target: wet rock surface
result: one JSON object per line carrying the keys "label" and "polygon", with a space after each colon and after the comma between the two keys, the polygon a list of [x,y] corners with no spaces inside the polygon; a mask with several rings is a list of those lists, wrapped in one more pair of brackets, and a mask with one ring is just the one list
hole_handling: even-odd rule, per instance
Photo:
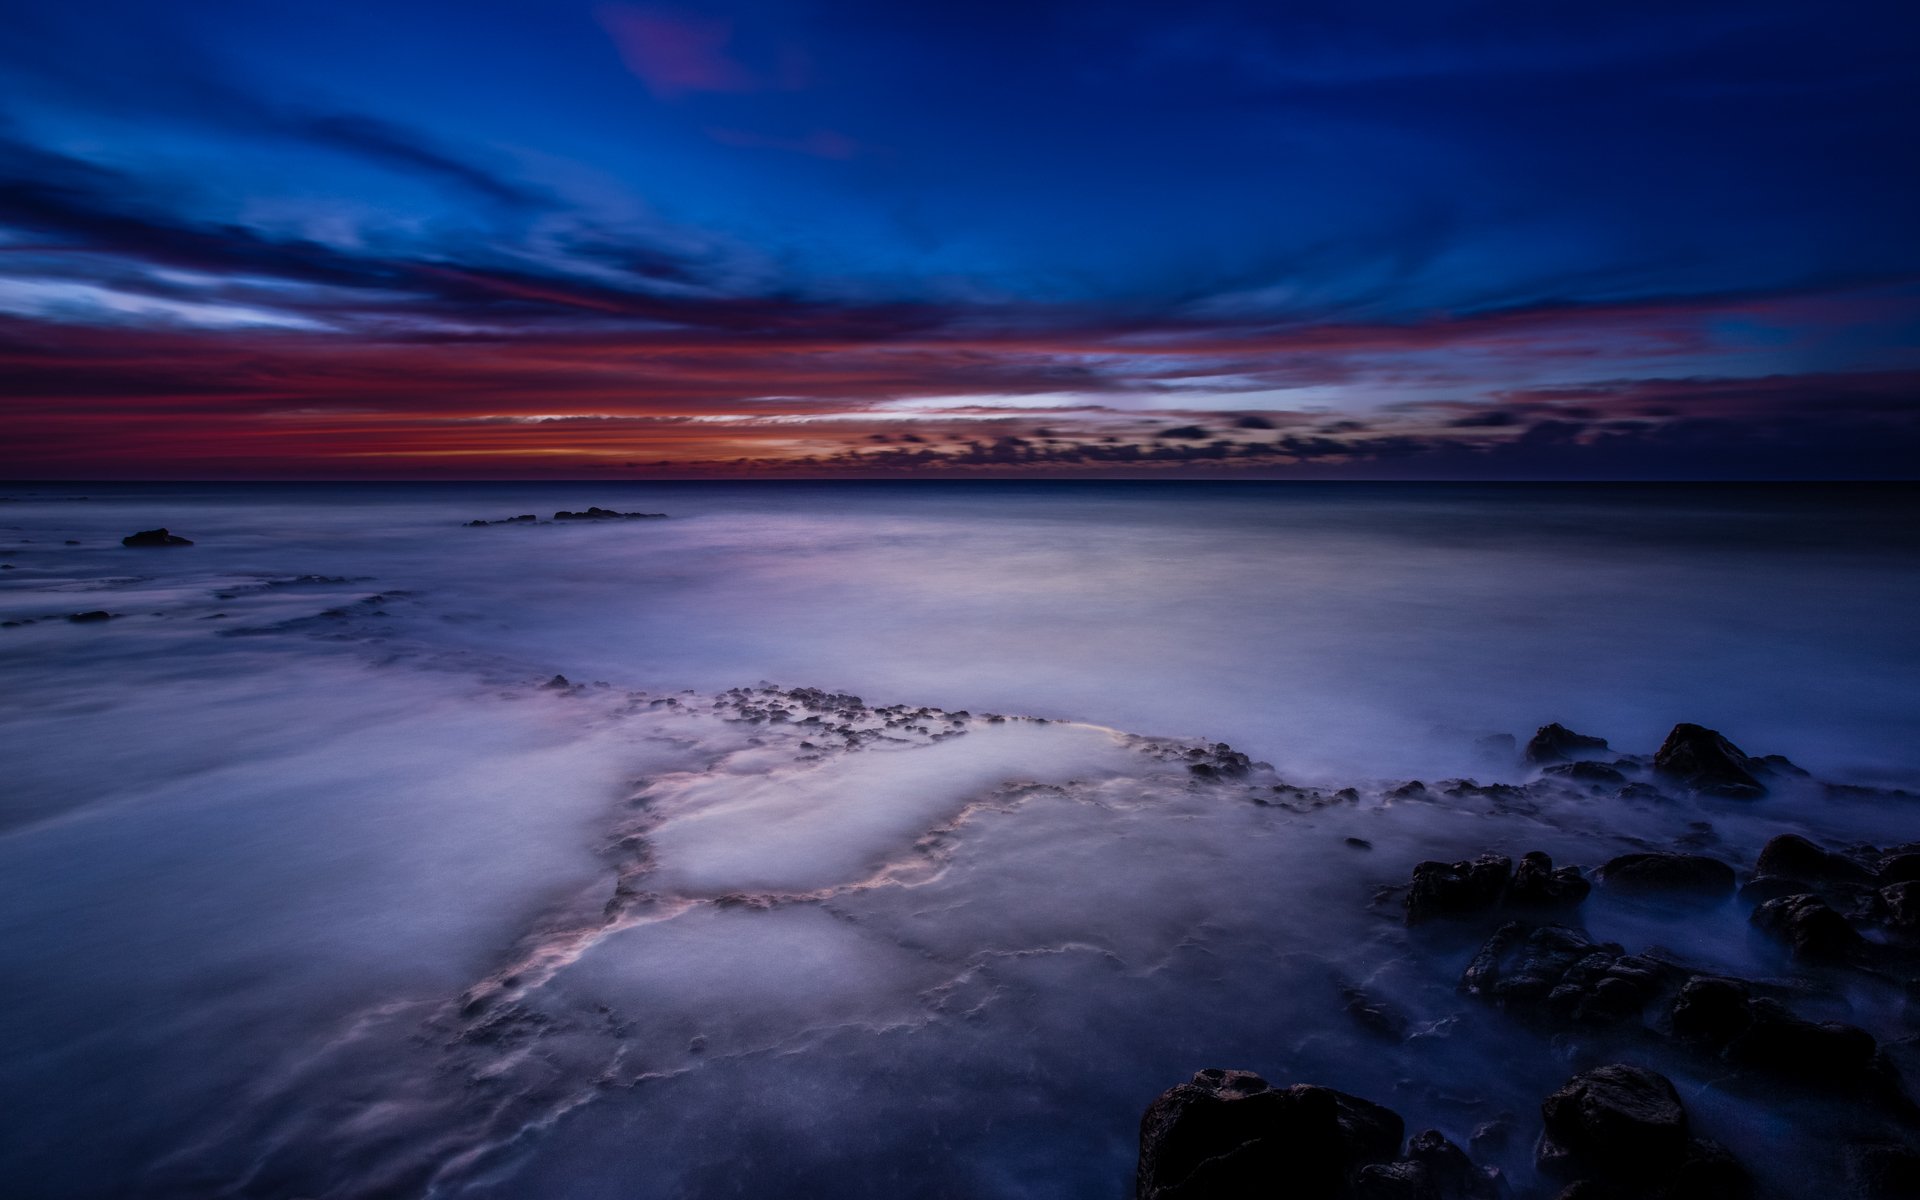
{"label": "wet rock surface", "polygon": [[1577,757],[1589,756],[1607,751],[1610,747],[1606,739],[1575,732],[1556,722],[1539,728],[1526,745],[1524,755],[1527,762],[1538,764],[1561,763]]}
{"label": "wet rock surface", "polygon": [[1658,893],[1678,897],[1715,898],[1733,892],[1737,880],[1733,868],[1719,860],[1703,855],[1665,852],[1645,852],[1618,856],[1602,866],[1599,873],[1603,886],[1617,890]]}
{"label": "wet rock surface", "polygon": [[1776,774],[1776,766],[1751,758],[1718,732],[1696,724],[1682,723],[1674,727],[1656,753],[1653,762],[1656,771],[1673,778],[1699,793],[1731,798],[1753,798],[1765,794],[1766,788],[1758,776]]}
{"label": "wet rock surface", "polygon": [[1554,868],[1551,857],[1537,850],[1524,854],[1517,868],[1509,857],[1491,854],[1452,863],[1429,861],[1416,864],[1404,901],[1407,922],[1413,924],[1439,917],[1479,914],[1498,908],[1519,909],[1573,908],[1588,896],[1591,886],[1577,867]]}

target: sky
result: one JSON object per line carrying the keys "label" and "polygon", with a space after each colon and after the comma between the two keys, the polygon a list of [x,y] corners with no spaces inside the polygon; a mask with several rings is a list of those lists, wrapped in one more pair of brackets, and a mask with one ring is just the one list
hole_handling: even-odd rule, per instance
{"label": "sky", "polygon": [[1920,6],[1896,2],[1340,3],[924,3],[790,0],[668,5],[560,0],[0,1],[0,476],[13,479],[698,478],[1042,476],[1320,478],[1917,478],[1920,459]]}

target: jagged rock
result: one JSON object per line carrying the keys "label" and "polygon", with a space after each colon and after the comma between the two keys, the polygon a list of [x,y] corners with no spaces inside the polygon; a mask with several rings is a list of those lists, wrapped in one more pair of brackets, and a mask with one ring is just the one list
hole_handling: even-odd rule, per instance
{"label": "jagged rock", "polygon": [[1465,914],[1487,910],[1498,903],[1505,893],[1513,873],[1512,859],[1486,853],[1473,860],[1450,863],[1423,861],[1415,866],[1405,901],[1408,924],[1416,923],[1436,916]]}
{"label": "jagged rock", "polygon": [[1352,1189],[1353,1200],[1496,1200],[1500,1193],[1494,1178],[1475,1165],[1461,1149],[1449,1141],[1438,1130],[1426,1130],[1410,1139],[1405,1159],[1389,1164],[1375,1164],[1362,1167]]}
{"label": "jagged rock", "polygon": [[1655,1071],[1629,1064],[1611,1064],[1575,1075],[1542,1103],[1543,1133],[1536,1157],[1541,1172],[1565,1178],[1658,1178],[1675,1172],[1686,1159],[1690,1137],[1687,1115],[1671,1082]]}
{"label": "jagged rock", "polygon": [[135,533],[122,539],[123,546],[136,548],[157,547],[177,547],[190,546],[194,544],[191,540],[172,534],[164,527]]}
{"label": "jagged rock", "polygon": [[1525,760],[1532,763],[1558,763],[1580,755],[1610,749],[1605,739],[1577,733],[1557,723],[1551,723],[1538,729],[1525,748]]}
{"label": "jagged rock", "polygon": [[1581,931],[1556,925],[1534,928],[1516,921],[1497,931],[1478,951],[1462,975],[1461,987],[1466,993],[1522,1014],[1585,1023],[1611,1023],[1639,1014],[1654,997],[1672,969],[1652,959],[1626,953],[1617,943],[1597,943]]}
{"label": "jagged rock", "polygon": [[1769,840],[1759,854],[1755,869],[1758,875],[1812,881],[1866,882],[1873,877],[1870,871],[1849,859],[1826,850],[1806,838],[1793,834],[1781,834]]}
{"label": "jagged rock", "polygon": [[1700,855],[1659,852],[1625,854],[1611,860],[1600,869],[1600,878],[1609,888],[1709,896],[1723,895],[1734,890],[1736,878],[1732,867],[1715,859]]}
{"label": "jagged rock", "polygon": [[1252,1072],[1209,1069],[1161,1094],[1142,1116],[1136,1188],[1137,1200],[1214,1200],[1218,1198],[1286,1195],[1304,1200],[1337,1200],[1346,1195],[1349,1178],[1363,1165],[1395,1158],[1405,1129],[1399,1116],[1384,1107],[1329,1089],[1304,1084],[1278,1090]]}
{"label": "jagged rock", "polygon": [[1845,959],[1863,947],[1865,939],[1821,897],[1809,894],[1799,894],[1768,900],[1754,911],[1750,920],[1755,926],[1785,942],[1795,958],[1811,961],[1837,961]]}
{"label": "jagged rock", "polygon": [[1749,1012],[1750,990],[1744,981],[1716,976],[1692,976],[1682,987],[1671,1010],[1671,1024],[1675,1036],[1717,1051],[1747,1028],[1752,1019]]}
{"label": "jagged rock", "polygon": [[1611,765],[1591,760],[1580,760],[1571,762],[1556,763],[1545,768],[1544,774],[1586,782],[1610,784],[1624,784],[1627,780],[1623,773]]}
{"label": "jagged rock", "polygon": [[1756,776],[1756,771],[1771,773],[1765,764],[1746,755],[1736,746],[1716,731],[1695,724],[1683,723],[1674,727],[1654,756],[1655,770],[1680,780],[1697,792],[1732,798],[1750,798],[1763,795],[1767,789]]}
{"label": "jagged rock", "polygon": [[1571,866],[1555,869],[1550,856],[1540,851],[1532,851],[1523,855],[1513,874],[1506,898],[1508,905],[1542,908],[1572,907],[1581,903],[1591,891],[1591,885],[1579,869]]}
{"label": "jagged rock", "polygon": [[1879,860],[1877,871],[1878,879],[1883,884],[1920,881],[1920,853],[1908,851],[1887,854]]}
{"label": "jagged rock", "polygon": [[643,519],[661,519],[667,516],[663,513],[644,513],[638,512],[628,513],[592,506],[588,509],[581,511],[556,511],[553,517],[554,521],[586,520]]}
{"label": "jagged rock", "polygon": [[1872,1035],[1858,1027],[1838,1022],[1811,1022],[1798,1017],[1777,1001],[1763,997],[1748,1003],[1749,1023],[1726,1044],[1721,1057],[1733,1065],[1797,1079],[1836,1085],[1853,1085],[1865,1078],[1872,1065],[1878,1044]]}
{"label": "jagged rock", "polygon": [[1920,881],[1904,880],[1879,889],[1877,894],[1883,920],[1888,927],[1903,932],[1920,930]]}
{"label": "jagged rock", "polygon": [[1881,1143],[1857,1143],[1848,1147],[1846,1153],[1846,1170],[1852,1196],[1860,1200],[1907,1200],[1920,1195],[1920,1151],[1909,1145],[1896,1142]]}

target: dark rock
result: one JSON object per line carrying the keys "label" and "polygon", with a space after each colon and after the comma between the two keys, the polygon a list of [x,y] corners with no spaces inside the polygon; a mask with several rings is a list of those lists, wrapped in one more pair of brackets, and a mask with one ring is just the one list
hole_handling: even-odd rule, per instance
{"label": "dark rock", "polygon": [[1474,860],[1451,863],[1424,861],[1415,866],[1405,902],[1408,923],[1416,923],[1433,917],[1465,914],[1483,911],[1498,903],[1505,893],[1513,872],[1512,860],[1504,856],[1485,854]]}
{"label": "dark rock", "polygon": [[1907,1200],[1920,1195],[1920,1152],[1911,1146],[1895,1142],[1885,1143],[1855,1143],[1846,1149],[1846,1172],[1852,1195],[1860,1200]]}
{"label": "dark rock", "polygon": [[1755,869],[1757,874],[1812,881],[1866,882],[1872,877],[1869,871],[1851,860],[1826,850],[1806,838],[1793,834],[1781,834],[1769,840],[1759,854]]}
{"label": "dark rock", "polygon": [[1771,774],[1766,765],[1746,755],[1718,732],[1694,724],[1682,723],[1674,727],[1653,758],[1656,771],[1678,779],[1697,792],[1732,798],[1752,798],[1764,794],[1766,789],[1756,776],[1756,770]]}
{"label": "dark rock", "polygon": [[1877,871],[1880,882],[1889,883],[1920,881],[1920,853],[1907,851],[1887,855],[1879,861]]}
{"label": "dark rock", "polygon": [[1882,918],[1890,928],[1904,932],[1920,930],[1920,881],[1904,880],[1879,889],[1878,894]]}
{"label": "dark rock", "polygon": [[591,520],[660,519],[667,517],[665,513],[643,513],[639,512],[627,513],[591,506],[589,509],[577,512],[564,510],[555,512],[553,517],[554,521]]}
{"label": "dark rock", "polygon": [[1758,907],[1751,916],[1751,922],[1757,927],[1786,943],[1795,958],[1809,961],[1834,962],[1846,959],[1864,946],[1864,941],[1848,922],[1823,899],[1810,893],[1770,899]]}
{"label": "dark rock", "polygon": [[1744,981],[1716,976],[1694,976],[1683,985],[1671,1011],[1671,1026],[1676,1036],[1717,1051],[1746,1029],[1752,1020],[1749,1010],[1750,991]]}
{"label": "dark rock", "polygon": [[1507,893],[1506,902],[1511,906],[1545,908],[1570,907],[1580,904],[1590,892],[1592,886],[1577,867],[1554,868],[1550,857],[1543,852],[1534,851],[1524,854],[1515,870]]}
{"label": "dark rock", "polygon": [[1726,894],[1734,889],[1736,878],[1732,868],[1716,859],[1699,855],[1658,852],[1625,854],[1612,859],[1600,869],[1600,878],[1608,887],[1628,890],[1715,896]]}
{"label": "dark rock", "polygon": [[548,690],[568,690],[574,685],[562,674],[557,674],[540,686]]}
{"label": "dark rock", "polygon": [[1626,953],[1617,943],[1596,943],[1583,932],[1556,924],[1535,929],[1516,921],[1497,931],[1478,951],[1462,975],[1461,988],[1467,993],[1522,1015],[1589,1024],[1614,1023],[1640,1014],[1661,988],[1672,969],[1653,960]]}
{"label": "dark rock", "polygon": [[122,539],[123,546],[140,548],[149,547],[169,547],[190,546],[194,544],[191,540],[172,534],[164,527],[150,530],[138,532]]}
{"label": "dark rock", "polygon": [[1555,764],[1545,768],[1544,774],[1586,782],[1613,784],[1625,784],[1626,777],[1616,768],[1607,764],[1589,760],[1580,760]]}
{"label": "dark rock", "polygon": [[1541,1172],[1563,1178],[1656,1179],[1676,1172],[1689,1155],[1689,1122],[1674,1087],[1664,1076],[1645,1068],[1627,1064],[1610,1064],[1576,1075],[1541,1104],[1544,1128],[1536,1159]]}
{"label": "dark rock", "polygon": [[1593,753],[1610,749],[1605,739],[1577,733],[1557,723],[1551,723],[1538,729],[1525,748],[1525,759],[1529,762],[1542,764],[1562,762],[1582,754]]}
{"label": "dark rock", "polygon": [[1405,1126],[1391,1110],[1329,1089],[1304,1084],[1277,1090],[1252,1072],[1209,1069],[1166,1091],[1149,1106],[1142,1118],[1136,1188],[1138,1200],[1208,1200],[1230,1196],[1278,1195],[1335,1200],[1345,1194],[1349,1178],[1360,1166],[1396,1157]]}
{"label": "dark rock", "polygon": [[91,610],[70,614],[67,619],[72,623],[89,623],[102,622],[112,619],[113,614],[104,610]]}
{"label": "dark rock", "polygon": [[537,523],[538,517],[534,514],[523,514],[514,517],[495,520],[473,520],[466,523],[468,527],[482,527],[520,523],[528,524]]}
{"label": "dark rock", "polygon": [[1872,1066],[1877,1045],[1872,1035],[1857,1027],[1839,1022],[1814,1022],[1801,1019],[1777,1001],[1763,997],[1748,1004],[1749,1023],[1726,1044],[1721,1056],[1732,1065],[1805,1081],[1836,1085],[1854,1085],[1863,1080]]}
{"label": "dark rock", "polygon": [[1371,842],[1365,839],[1354,837],[1348,837],[1344,839],[1346,845],[1352,848],[1363,850],[1371,850],[1373,847]]}
{"label": "dark rock", "polygon": [[1500,1193],[1494,1179],[1471,1161],[1465,1153],[1436,1130],[1426,1130],[1409,1140],[1406,1157],[1396,1163],[1367,1165],[1359,1171],[1351,1193],[1355,1200],[1496,1200]]}
{"label": "dark rock", "polygon": [[1344,1010],[1356,1023],[1369,1032],[1388,1040],[1399,1041],[1405,1038],[1409,1023],[1406,1017],[1391,1005],[1355,987],[1343,986],[1341,990]]}

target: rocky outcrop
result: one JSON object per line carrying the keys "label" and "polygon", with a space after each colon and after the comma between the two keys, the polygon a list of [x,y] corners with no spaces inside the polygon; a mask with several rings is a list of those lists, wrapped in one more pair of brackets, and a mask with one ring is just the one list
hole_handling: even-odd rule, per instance
{"label": "rocky outcrop", "polygon": [[1695,724],[1684,723],[1674,726],[1653,759],[1656,771],[1680,781],[1696,793],[1733,798],[1753,798],[1763,795],[1767,789],[1758,776],[1775,774],[1775,768],[1767,763],[1750,757],[1718,732]]}
{"label": "rocky outcrop", "polygon": [[1427,860],[1416,865],[1404,901],[1409,925],[1437,917],[1470,915],[1500,908],[1560,908],[1576,906],[1587,897],[1591,886],[1577,867],[1554,868],[1551,858],[1541,851],[1532,851],[1523,856],[1517,870],[1509,857],[1491,854],[1451,863]]}
{"label": "rocky outcrop", "polygon": [[1865,941],[1846,919],[1818,895],[1797,894],[1766,901],[1753,912],[1751,920],[1755,926],[1785,943],[1795,959],[1816,962],[1842,962],[1865,948]]}
{"label": "rocky outcrop", "polygon": [[1700,855],[1662,852],[1645,852],[1619,856],[1607,862],[1600,870],[1600,879],[1605,886],[1613,889],[1644,892],[1655,892],[1684,897],[1718,897],[1733,891],[1736,880],[1734,869],[1719,860]]}
{"label": "rocky outcrop", "polygon": [[114,614],[104,610],[90,610],[70,614],[66,619],[71,623],[91,623],[104,622],[113,618]]}
{"label": "rocky outcrop", "polygon": [[1756,875],[1775,876],[1794,880],[1827,882],[1867,882],[1873,878],[1873,872],[1843,856],[1826,850],[1806,838],[1793,834],[1781,834],[1769,840],[1759,854],[1755,867]]}
{"label": "rocky outcrop", "polygon": [[554,521],[653,519],[663,519],[668,515],[663,513],[623,512],[593,506],[584,511],[556,511],[553,516]]}
{"label": "rocky outcrop", "polygon": [[1494,933],[1469,962],[1461,981],[1462,991],[1522,1016],[1567,1023],[1608,1024],[1639,1016],[1659,992],[1673,969],[1657,960],[1627,953],[1618,943],[1597,943],[1582,931],[1558,925],[1537,927],[1514,921]]}
{"label": "rocky outcrop", "polygon": [[1537,1167],[1546,1175],[1577,1182],[1561,1196],[1634,1197],[1655,1200],[1738,1200],[1752,1192],[1748,1174],[1724,1148],[1692,1136],[1687,1113],[1669,1079],[1637,1065],[1617,1063],[1576,1074],[1542,1103],[1543,1132],[1536,1155]]}
{"label": "rocky outcrop", "polygon": [[1539,728],[1526,745],[1524,755],[1527,762],[1538,764],[1556,763],[1609,750],[1607,739],[1577,733],[1557,723],[1551,723]]}
{"label": "rocky outcrop", "polygon": [[518,516],[494,520],[485,520],[477,519],[466,522],[467,527],[484,527],[498,525],[537,523],[538,519],[535,514],[523,514]]}
{"label": "rocky outcrop", "polygon": [[1432,1129],[1416,1135],[1400,1157],[1404,1121],[1390,1109],[1332,1089],[1308,1085],[1276,1088],[1252,1072],[1208,1069],[1157,1097],[1142,1118],[1135,1195],[1141,1200],[1257,1200],[1283,1196],[1295,1200],[1495,1200],[1499,1193],[1494,1177],[1474,1164],[1460,1148]]}
{"label": "rocky outcrop", "polygon": [[166,528],[157,528],[151,530],[141,531],[123,538],[121,545],[134,548],[173,547],[193,546],[194,542],[186,538],[171,534]]}

